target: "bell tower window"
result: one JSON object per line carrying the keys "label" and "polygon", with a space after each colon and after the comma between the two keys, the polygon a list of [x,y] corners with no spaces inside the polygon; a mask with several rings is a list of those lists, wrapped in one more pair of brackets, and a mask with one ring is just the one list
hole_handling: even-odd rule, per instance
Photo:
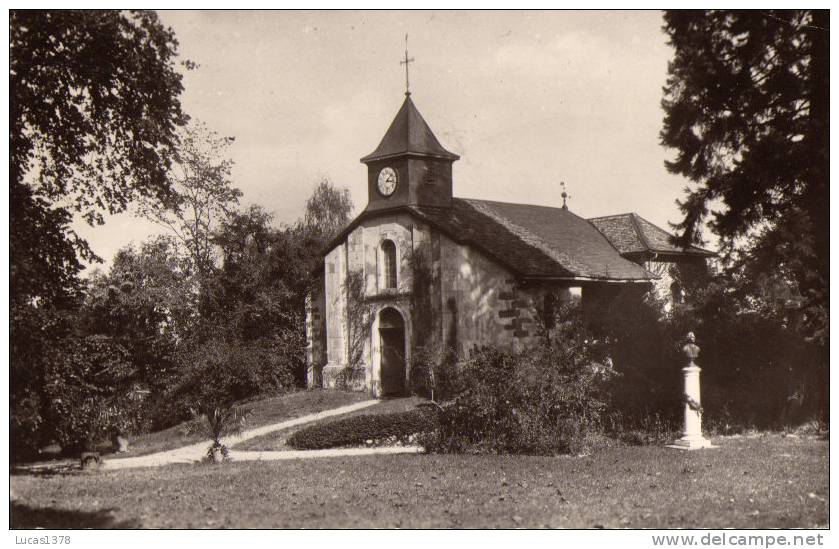
{"label": "bell tower window", "polygon": [[383,284],[383,288],[388,289],[395,289],[397,286],[397,265],[396,248],[395,243],[391,240],[384,240],[381,245],[381,255],[382,259],[380,276]]}

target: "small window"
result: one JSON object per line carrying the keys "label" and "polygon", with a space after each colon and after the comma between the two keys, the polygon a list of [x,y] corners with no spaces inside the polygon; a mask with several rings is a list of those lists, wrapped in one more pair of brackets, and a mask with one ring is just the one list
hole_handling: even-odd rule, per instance
{"label": "small window", "polygon": [[397,287],[396,247],[393,241],[389,240],[384,240],[381,245],[382,257],[382,277],[384,289],[393,289]]}

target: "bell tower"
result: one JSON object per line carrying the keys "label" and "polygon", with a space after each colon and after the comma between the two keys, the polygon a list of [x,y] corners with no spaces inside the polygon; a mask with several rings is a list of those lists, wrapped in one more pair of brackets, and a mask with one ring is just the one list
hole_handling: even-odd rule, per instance
{"label": "bell tower", "polygon": [[409,90],[402,105],[380,143],[374,152],[359,160],[368,166],[368,199],[367,210],[378,210],[407,205],[439,207],[450,207],[452,202],[452,164],[460,157],[443,148],[415,106]]}

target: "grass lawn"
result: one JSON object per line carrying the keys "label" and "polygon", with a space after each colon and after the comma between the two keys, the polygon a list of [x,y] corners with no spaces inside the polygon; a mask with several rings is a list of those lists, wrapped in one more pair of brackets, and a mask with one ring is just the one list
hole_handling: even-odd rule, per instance
{"label": "grass lawn", "polygon": [[285,430],[277,431],[258,437],[246,440],[234,446],[234,450],[263,451],[270,450],[277,451],[294,450],[285,444],[286,439],[294,432],[310,426],[332,422],[350,417],[362,415],[370,415],[401,412],[410,410],[429,400],[417,397],[406,397],[404,398],[387,399],[379,402],[371,407],[338,416],[328,418],[315,422]]}
{"label": "grass lawn", "polygon": [[240,528],[447,527],[669,528],[673,527],[722,528],[827,527],[828,518],[828,441],[767,435],[762,437],[714,439],[721,448],[687,453],[655,446],[610,448],[589,457],[400,455],[237,463],[222,465],[180,465],[151,469],[48,475],[11,475],[11,528],[55,528],[92,527],[149,528],[236,527]]}
{"label": "grass lawn", "polygon": [[[369,394],[358,392],[346,392],[330,390],[314,390],[312,391],[300,391],[275,397],[265,398],[240,404],[239,408],[252,411],[246,428],[253,428],[307,415],[369,399]],[[129,453],[108,455],[108,459],[118,459],[122,457],[133,457],[172,449],[202,441],[201,435],[189,435],[186,431],[186,424],[180,424],[165,430],[130,437]]]}

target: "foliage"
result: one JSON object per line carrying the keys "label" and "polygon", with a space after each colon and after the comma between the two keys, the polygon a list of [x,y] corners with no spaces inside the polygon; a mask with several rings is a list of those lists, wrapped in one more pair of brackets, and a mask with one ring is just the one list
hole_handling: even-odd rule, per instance
{"label": "foliage", "polygon": [[205,281],[215,267],[214,250],[212,239],[215,229],[234,212],[242,193],[238,188],[234,187],[230,179],[233,162],[226,157],[228,148],[235,139],[231,137],[220,137],[201,122],[194,122],[179,131],[179,145],[176,151],[175,161],[169,172],[168,176],[176,201],[171,208],[161,209],[155,203],[143,202],[139,211],[146,217],[169,230],[180,241],[187,251],[193,272],[198,278],[199,284]]}
{"label": "foliage", "polygon": [[306,294],[310,286],[310,276],[306,269],[309,260],[311,239],[298,227],[276,229],[271,226],[271,216],[259,207],[253,206],[247,210],[234,214],[223,223],[213,240],[222,252],[223,263],[207,284],[202,309],[203,318],[217,325],[224,325],[231,336],[247,342],[268,338],[278,341],[282,359],[286,362],[300,385],[305,384],[305,330],[304,315]]}
{"label": "foliage", "polygon": [[154,414],[157,428],[167,427],[190,416],[189,410],[198,406],[205,412],[217,408],[223,410],[231,406],[234,402],[260,394],[277,393],[294,387],[294,374],[284,354],[283,341],[273,338],[244,342],[234,337],[230,337],[217,328],[208,328],[203,341],[187,341],[177,352],[178,372],[172,387],[159,402]]}
{"label": "foliage", "polygon": [[228,406],[222,408],[214,406],[200,406],[190,409],[192,420],[188,425],[187,430],[188,434],[199,434],[210,440],[211,444],[208,448],[206,459],[210,461],[215,461],[215,453],[219,451],[225,461],[229,460],[229,452],[227,446],[221,442],[222,437],[239,434],[245,429],[250,412]]}
{"label": "foliage", "polygon": [[348,273],[344,291],[347,315],[347,352],[348,361],[346,365],[337,375],[336,382],[339,389],[353,389],[363,382],[365,373],[364,350],[369,341],[373,320],[373,307],[367,301],[365,295],[365,282],[361,270]]}
{"label": "foliage", "polygon": [[434,400],[435,371],[438,360],[438,354],[433,346],[421,345],[414,349],[411,356],[411,362],[409,372],[409,386],[412,393],[416,395],[425,397]]}
{"label": "foliage", "polygon": [[13,327],[10,345],[13,358],[10,365],[11,386],[10,395],[10,438],[15,460],[27,459],[35,455],[40,446],[56,441],[67,450],[79,450],[118,431],[132,431],[142,427],[146,392],[126,349],[115,339],[101,335],[79,334],[78,320],[73,313],[19,305],[12,307]]}
{"label": "foliage", "polygon": [[178,99],[183,88],[175,63],[178,45],[172,30],[162,26],[154,12],[11,10],[10,19],[10,280],[13,297],[25,301],[32,298],[55,302],[74,289],[81,266],[79,259],[92,260],[96,257],[85,241],[69,228],[75,212],[92,224],[103,224],[104,214],[124,211],[130,201],[143,197],[167,205],[173,196],[165,174],[175,153],[175,128],[187,122]]}
{"label": "foliage", "polygon": [[13,451],[12,459],[28,458],[36,453],[39,446],[49,442],[46,419],[46,415],[49,404],[43,389],[46,359],[46,349],[54,347],[70,330],[72,320],[66,314],[12,301],[10,309],[10,336],[9,340],[10,352],[10,446]]}
{"label": "foliage", "polygon": [[435,345],[423,345],[414,349],[411,358],[409,386],[414,394],[428,398],[435,402],[448,400],[458,393],[457,384],[459,380],[456,350],[450,347],[441,350]]}
{"label": "foliage", "polygon": [[[78,349],[96,335],[120,351],[112,358],[131,370],[130,382],[134,395],[150,394],[149,398],[118,411],[132,415],[132,429],[167,426],[187,416],[189,404],[207,396],[221,402],[301,384],[305,381],[304,307],[323,244],[345,224],[353,207],[346,192],[323,180],[308,203],[305,218],[291,227],[272,227],[270,216],[257,208],[238,211],[239,190],[233,186],[227,150],[233,139],[219,136],[199,122],[185,128],[188,119],[180,107],[181,76],[176,69],[177,42],[171,29],[163,28],[154,13],[131,11],[14,11],[10,13],[11,159],[10,164],[11,342],[11,437],[17,452],[32,451],[54,439],[50,418],[60,413],[46,387],[78,386],[75,408],[94,418],[101,402],[124,402],[109,394],[110,381],[101,387],[83,377],[101,366],[105,359],[94,353],[86,363]],[[78,279],[82,261],[96,259],[86,243],[70,229],[76,214],[92,224],[102,224],[106,215],[125,211],[133,201],[145,215],[171,229],[173,234],[119,250],[108,273],[95,272],[84,285]],[[73,429],[99,430],[92,421],[69,417]],[[69,440],[71,428],[62,427],[61,440]]]}
{"label": "foliage", "polygon": [[130,430],[139,419],[136,394],[132,381],[135,373],[125,349],[104,336],[89,336],[84,338],[66,338],[57,346],[48,351],[44,379],[45,384],[44,391],[49,403],[46,418],[51,434],[64,447],[71,447],[82,450],[107,437],[114,431],[123,432]]}
{"label": "foliage", "polygon": [[275,230],[270,224],[270,216],[258,207],[254,206],[244,212],[237,213],[224,223],[213,239],[224,253],[222,266],[208,286],[203,313],[207,318],[226,323],[236,336],[246,341],[260,337],[273,330],[302,329],[302,313],[305,302],[305,293],[308,288],[307,274],[303,267],[307,253],[305,239],[293,229]]}
{"label": "foliage", "polygon": [[486,348],[473,352],[459,373],[460,391],[445,408],[440,428],[430,443],[433,450],[445,452],[476,452],[537,454],[576,453],[581,451],[589,434],[599,429],[608,403],[606,382],[614,375],[603,354],[602,345],[594,340],[583,324],[579,308],[570,303],[557,308],[555,339],[542,339],[541,345],[516,353]]}
{"label": "foliage", "polygon": [[435,409],[428,406],[407,411],[387,414],[374,414],[360,415],[308,427],[295,432],[287,441],[290,446],[300,449],[322,449],[365,444],[369,440],[376,441],[390,437],[405,438],[412,435],[431,431],[435,428],[438,414]]}
{"label": "foliage", "polygon": [[130,245],[118,251],[108,274],[94,272],[89,279],[86,299],[79,313],[82,328],[85,333],[106,335],[113,338],[129,351],[132,362],[138,370],[141,379],[155,388],[165,384],[173,366],[173,355],[177,342],[187,337],[196,317],[190,298],[189,271],[178,251],[178,244],[172,237],[160,236],[142,243],[139,250]]}
{"label": "foliage", "polygon": [[306,208],[302,222],[303,226],[320,240],[323,247],[332,239],[348,224],[354,206],[347,188],[337,189],[328,179],[324,178],[318,184],[306,204]]}
{"label": "foliage", "polygon": [[829,134],[829,15],[826,10],[746,11],[712,11],[667,11],[664,28],[675,51],[663,99],[666,116],[661,136],[664,146],[677,150],[676,158],[666,164],[669,172],[685,176],[693,183],[680,205],[685,219],[678,225],[683,245],[698,240],[698,230],[711,205],[720,207],[710,215],[709,227],[719,238],[727,264],[756,286],[770,273],[780,273],[801,302],[804,315],[800,326],[804,334],[827,347],[828,327],[829,208],[828,204]]}
{"label": "foliage", "polygon": [[739,293],[725,274],[717,276],[707,287],[695,289],[685,304],[676,304],[669,315],[664,315],[662,305],[649,295],[641,296],[631,292],[622,292],[611,304],[607,314],[608,352],[619,375],[611,385],[612,403],[608,428],[619,434],[634,431],[664,433],[681,425],[684,406],[682,366],[687,362],[681,349],[688,331],[694,331],[701,350],[697,363],[702,369],[702,406],[706,426],[727,433],[749,428],[774,428],[793,425],[814,418],[827,418],[827,369],[821,359],[820,345],[807,340],[794,326],[794,319],[787,316],[777,317],[771,305],[762,306],[751,295]]}
{"label": "foliage", "polygon": [[679,343],[689,329],[677,334],[678,329],[664,313],[663,302],[657,300],[653,292],[641,294],[630,289],[619,292],[604,314],[604,331],[607,336],[607,348],[615,370],[620,375],[612,380],[610,391],[612,395],[612,412],[621,416],[620,428],[625,429],[640,429],[649,416],[658,414],[667,421],[681,423],[683,380],[680,367],[684,365]]}
{"label": "foliage", "polygon": [[723,430],[747,427],[774,428],[799,424],[810,419],[826,419],[828,404],[828,370],[821,345],[807,339],[797,330],[791,318],[774,314],[768,309],[760,307],[750,298],[740,299],[731,284],[721,277],[708,286],[695,301],[677,309],[672,329],[677,334],[694,330],[701,350],[697,363],[702,367],[702,404],[708,421],[719,425]]}

